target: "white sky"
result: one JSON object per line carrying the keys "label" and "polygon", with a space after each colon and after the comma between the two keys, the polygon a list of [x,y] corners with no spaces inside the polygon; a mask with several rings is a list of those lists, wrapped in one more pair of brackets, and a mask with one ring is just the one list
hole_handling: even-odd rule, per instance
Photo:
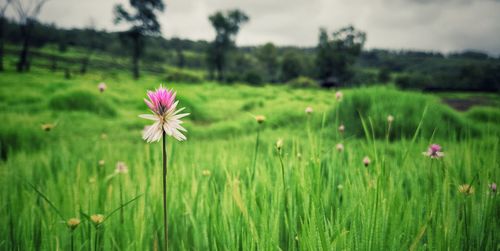
{"label": "white sky", "polygon": [[[207,17],[218,10],[239,8],[250,16],[250,22],[242,27],[237,38],[238,45],[254,45],[268,42],[283,45],[316,46],[319,27],[324,27],[331,31],[351,23],[357,28],[367,32],[366,48],[411,49],[427,50],[448,52],[468,49],[483,50],[495,55],[500,55],[500,0],[494,0],[166,0],[166,11],[158,16],[162,26],[163,36],[167,38],[174,36],[183,38],[213,40],[214,34]],[[85,27],[92,18],[99,29],[119,30],[124,28],[114,26],[112,10],[115,4],[122,3],[128,6],[128,0],[49,0],[38,18],[45,22],[51,22],[63,27]],[[14,12],[10,9],[7,16],[14,17]],[[37,0],[20,0],[26,3]]]}

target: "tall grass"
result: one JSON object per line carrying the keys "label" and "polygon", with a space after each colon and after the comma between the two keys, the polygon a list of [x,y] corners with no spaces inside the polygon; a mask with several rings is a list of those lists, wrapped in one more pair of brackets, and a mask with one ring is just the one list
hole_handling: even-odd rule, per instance
{"label": "tall grass", "polygon": [[[341,103],[334,101],[334,92],[273,87],[217,86],[212,84],[174,86],[180,97],[185,92],[200,114],[210,120],[189,120],[188,142],[169,144],[169,176],[168,203],[169,245],[172,250],[491,250],[497,249],[499,197],[489,191],[488,184],[499,181],[499,132],[482,133],[497,124],[469,126],[475,120],[447,108],[433,97],[383,88],[347,90]],[[137,114],[143,113],[140,103],[146,89],[156,86],[155,79],[147,76],[144,82],[134,82],[118,76],[119,82],[108,81],[109,90],[98,96],[96,76],[77,77],[67,83],[92,94],[91,99],[107,102],[116,112],[114,116],[75,109],[54,109],[50,100],[66,97],[79,103],[72,86],[61,88],[55,93],[49,90],[54,76],[42,73],[19,75],[7,72],[0,79],[21,81],[26,84],[14,91],[13,85],[1,86],[4,104],[9,102],[11,94],[38,88],[40,113],[22,109],[30,104],[19,103],[2,106],[2,116],[9,126],[0,126],[1,140],[10,146],[6,132],[14,131],[22,144],[6,153],[7,158],[0,162],[0,250],[70,250],[71,241],[66,224],[61,218],[79,218],[83,221],[73,232],[75,250],[122,250],[159,250],[162,246],[162,214],[161,153],[156,145],[148,145],[139,138],[143,126]],[[98,231],[85,215],[102,214],[106,216],[139,194],[144,194],[122,209],[124,222],[120,222],[121,217],[109,217]],[[430,159],[422,155],[430,143],[442,144],[445,158]],[[259,130],[258,158],[254,161],[257,128],[253,114],[263,114],[268,118]],[[346,125],[346,134],[341,138],[331,117],[337,109],[339,120]],[[127,175],[113,175],[117,161],[124,161],[130,169]],[[474,194],[467,196],[459,192],[458,187],[473,180]],[[58,124],[51,132],[42,132],[39,122],[56,120]],[[395,115],[390,141],[385,139],[388,114]],[[33,184],[61,213],[56,213],[51,205],[28,184]],[[309,118],[303,111],[308,104],[316,110]],[[43,143],[37,149],[30,146],[38,136]],[[346,149],[339,153],[334,146],[341,140]],[[249,183],[249,169],[255,165],[255,178]],[[275,143],[279,137],[285,140],[278,153]],[[366,168],[361,161],[367,155],[373,162]],[[243,105],[251,102],[263,103],[242,109]],[[124,200],[120,199],[120,185]],[[280,95],[269,95],[272,90]]]}

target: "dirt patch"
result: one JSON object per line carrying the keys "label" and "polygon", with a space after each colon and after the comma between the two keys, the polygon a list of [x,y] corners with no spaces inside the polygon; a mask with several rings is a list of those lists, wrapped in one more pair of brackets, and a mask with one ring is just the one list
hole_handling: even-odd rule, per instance
{"label": "dirt patch", "polygon": [[466,111],[470,109],[471,107],[476,106],[493,106],[493,102],[489,99],[484,97],[471,97],[469,98],[444,98],[443,97],[442,102],[459,111]]}

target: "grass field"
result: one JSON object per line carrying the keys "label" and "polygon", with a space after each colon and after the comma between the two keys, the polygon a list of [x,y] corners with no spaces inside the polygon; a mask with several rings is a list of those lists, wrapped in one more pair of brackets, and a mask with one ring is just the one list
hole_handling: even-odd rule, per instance
{"label": "grass field", "polygon": [[[168,213],[170,250],[499,250],[499,196],[488,187],[500,178],[500,108],[474,108],[466,112],[458,112],[442,103],[437,96],[412,92],[403,92],[391,87],[374,87],[342,90],[344,98],[337,102],[334,90],[296,89],[280,86],[253,87],[242,85],[225,85],[207,82],[202,84],[164,83],[167,87],[176,89],[180,102],[191,114],[185,122],[188,140],[181,143],[168,138]],[[34,68],[30,73],[19,74],[9,70],[0,74],[0,199],[0,250],[71,250],[72,242],[75,250],[162,250],[163,244],[161,166],[161,143],[148,144],[141,139],[141,132],[149,122],[137,116],[148,111],[143,99],[147,90],[157,88],[164,79],[150,75],[133,82],[125,72],[92,73],[66,80],[63,75]],[[444,158],[431,159],[423,154],[432,142],[442,145]],[[104,223],[96,227],[85,217],[95,214],[104,214]],[[116,162],[125,162],[129,172],[125,174],[115,172]],[[73,231],[67,226],[69,218],[79,218],[82,223]],[[96,84],[105,81],[109,89],[100,94]],[[254,119],[255,115],[266,115],[266,121],[260,125]],[[303,110],[310,105],[315,111],[308,116]],[[279,152],[276,145],[277,139],[283,139],[283,146]],[[471,184],[473,189],[458,189],[462,184]],[[336,130],[342,123],[345,127],[344,134]],[[366,155],[371,161],[366,167],[363,162]],[[41,127],[47,124],[54,127],[47,131]],[[119,205],[141,196],[124,207]],[[343,152],[336,148],[339,143],[344,144]],[[388,114],[395,118],[389,127]]]}

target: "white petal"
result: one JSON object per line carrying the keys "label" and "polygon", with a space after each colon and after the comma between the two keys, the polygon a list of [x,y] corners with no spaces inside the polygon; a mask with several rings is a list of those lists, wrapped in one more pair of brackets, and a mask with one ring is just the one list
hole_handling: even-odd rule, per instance
{"label": "white petal", "polygon": [[138,116],[141,118],[142,118],[150,120],[157,121],[158,119],[158,117],[154,115],[150,114],[142,114]]}

